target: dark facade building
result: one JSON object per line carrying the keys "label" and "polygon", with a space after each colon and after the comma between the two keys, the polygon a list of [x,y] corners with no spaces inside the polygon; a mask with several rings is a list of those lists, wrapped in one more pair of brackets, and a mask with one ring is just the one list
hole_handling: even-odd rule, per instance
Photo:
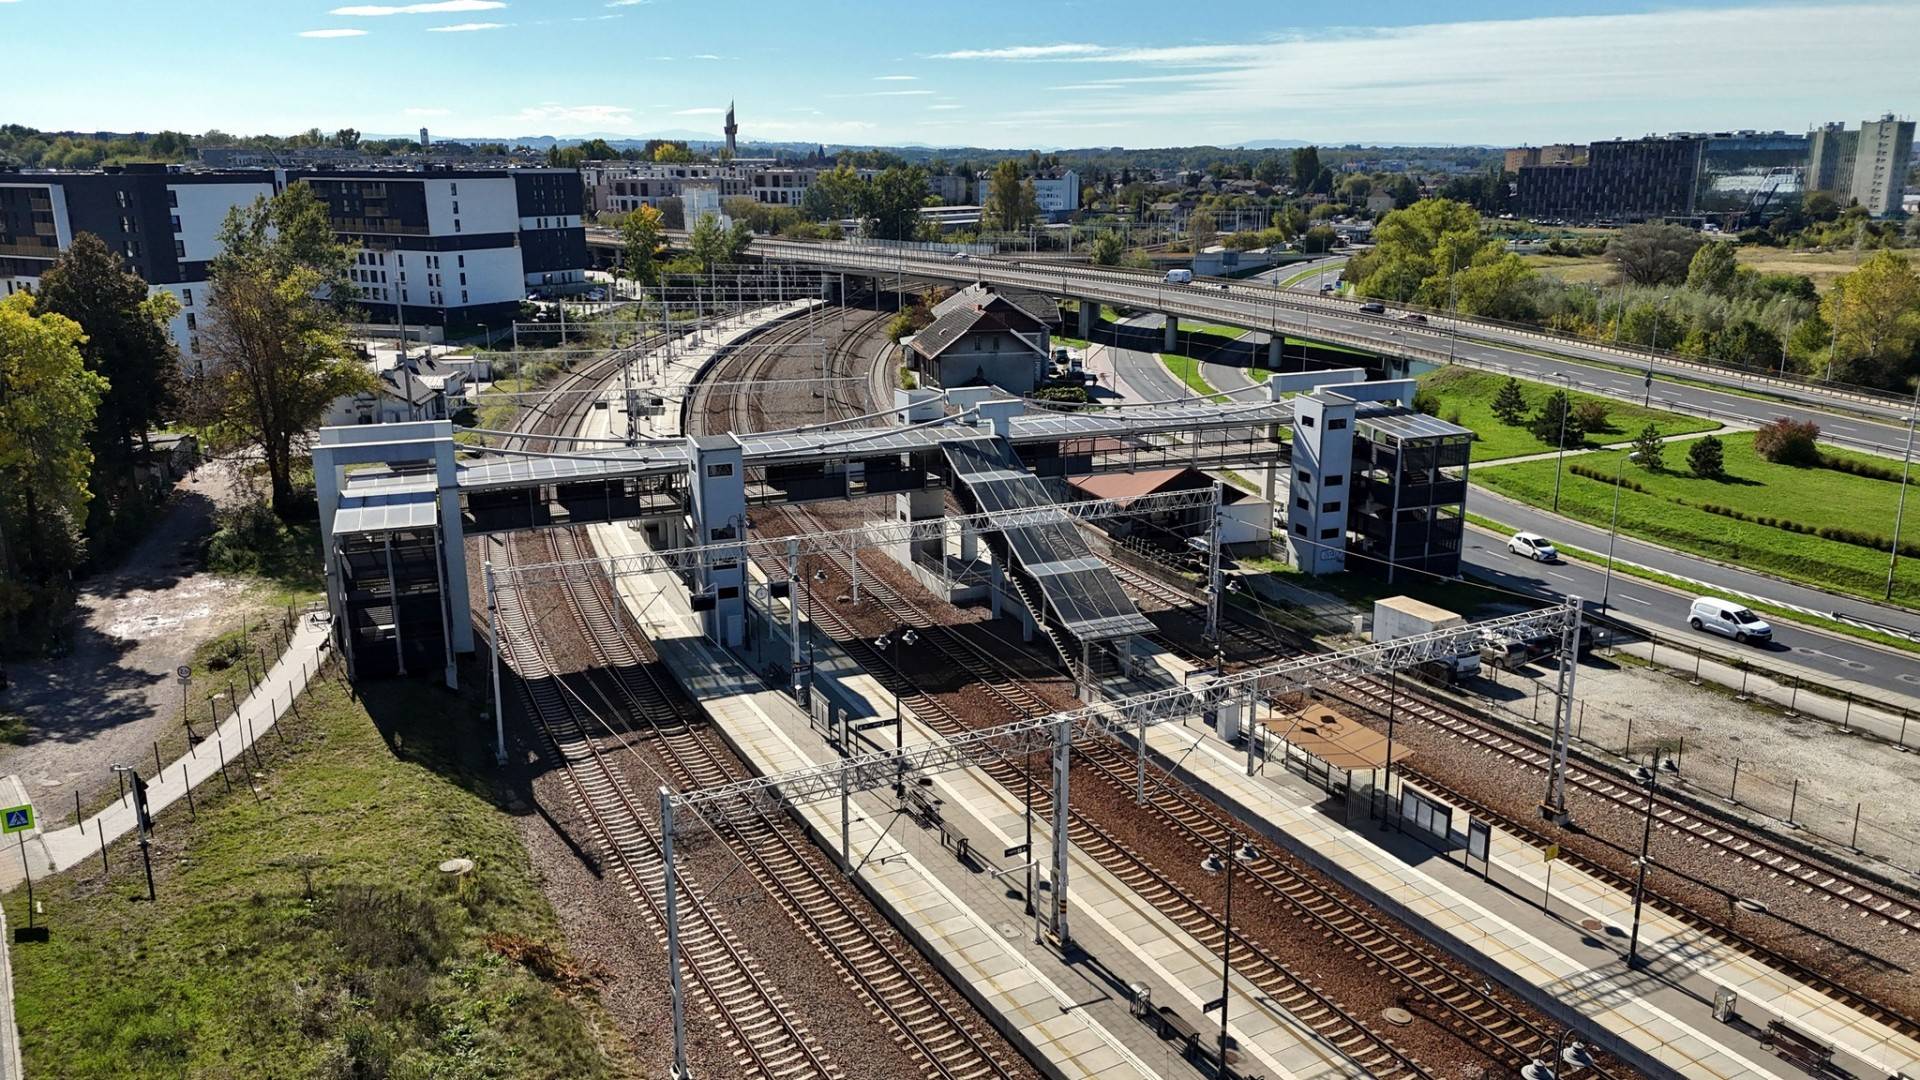
{"label": "dark facade building", "polygon": [[1800,203],[1808,157],[1807,136],[1777,132],[1740,131],[1715,133],[1689,133],[1592,143],[1584,157],[1568,163],[1525,165],[1518,169],[1516,212],[1530,218],[1588,222],[1701,219],[1732,225],[1784,211]]}
{"label": "dark facade building", "polygon": [[300,170],[187,171],[176,166],[131,166],[84,173],[0,172],[0,295],[36,288],[39,278],[82,231],[98,235],[155,289],[173,293],[182,308],[171,329],[187,363],[195,361],[208,292],[208,265],[219,253],[219,232],[230,210],[303,182],[325,203],[340,238],[356,248],[352,276],[368,319],[443,326],[511,320],[527,292],[584,290],[588,258],[582,220],[584,193],[577,171],[556,169]]}

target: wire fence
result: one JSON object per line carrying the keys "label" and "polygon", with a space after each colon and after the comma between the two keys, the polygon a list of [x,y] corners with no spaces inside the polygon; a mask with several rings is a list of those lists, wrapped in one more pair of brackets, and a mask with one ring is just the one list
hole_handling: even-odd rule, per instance
{"label": "wire fence", "polygon": [[[1827,788],[1820,783],[1755,762],[1725,748],[1689,741],[1668,716],[1577,701],[1572,713],[1573,741],[1597,757],[1644,761],[1654,756],[1672,757],[1679,769],[1671,785],[1689,795],[1827,842],[1908,873],[1920,873],[1920,834],[1903,810]],[[1908,710],[1865,701],[1857,695],[1771,674],[1742,661],[1723,661],[1698,646],[1599,627],[1594,653],[1610,659],[1645,651],[1655,670],[1694,686],[1717,680],[1734,703],[1756,711],[1761,719],[1826,723],[1844,733],[1886,741],[1905,753],[1912,748]],[[1513,677],[1532,681],[1532,692],[1519,698],[1495,688],[1471,694],[1481,708],[1510,723],[1549,735],[1554,721],[1554,695],[1545,681],[1517,672]]]}

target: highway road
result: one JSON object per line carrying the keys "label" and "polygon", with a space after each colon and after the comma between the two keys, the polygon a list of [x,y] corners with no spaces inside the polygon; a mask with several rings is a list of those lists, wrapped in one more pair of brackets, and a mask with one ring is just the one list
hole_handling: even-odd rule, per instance
{"label": "highway road", "polygon": [[[982,281],[1035,288],[1063,297],[1087,297],[1111,304],[1171,313],[1186,319],[1265,330],[1438,363],[1460,362],[1546,381],[1569,376],[1576,386],[1628,401],[1646,398],[1645,354],[1474,321],[1432,316],[1425,325],[1361,313],[1353,301],[1274,287],[1271,283],[1200,280],[1189,286],[1169,285],[1153,274],[1109,268],[1028,264],[1001,259],[911,255],[857,245],[815,244],[756,239],[754,253],[784,260],[957,281]],[[1898,456],[1904,447],[1906,403],[1841,395],[1662,357],[1653,361],[1652,401],[1669,409],[1751,425],[1782,415],[1817,422],[1831,442]],[[1776,400],[1760,400],[1755,393],[1778,395]]]}
{"label": "highway road", "polygon": [[[1617,564],[1633,564],[1677,578],[1700,582],[1697,592],[1680,592],[1649,583],[1617,569],[1609,585],[1603,568],[1574,563],[1541,564],[1507,552],[1504,535],[1469,526],[1461,572],[1495,587],[1549,600],[1579,594],[1592,610],[1600,610],[1681,641],[1697,640],[1710,649],[1757,663],[1790,662],[1825,677],[1904,694],[1920,694],[1920,658],[1774,619],[1776,641],[1768,646],[1744,646],[1691,630],[1686,620],[1692,599],[1699,594],[1762,600],[1825,617],[1920,636],[1920,614],[1829,594],[1624,537],[1613,546]],[[1126,319],[1118,330],[1119,345],[1111,347],[1117,373],[1136,399],[1158,400],[1192,393],[1154,354],[1161,343],[1161,316],[1141,315]],[[1607,531],[1555,516],[1474,486],[1468,504],[1475,513],[1513,528],[1534,531],[1601,556],[1608,552]],[[1210,366],[1208,380],[1224,390],[1246,382],[1228,383]]]}

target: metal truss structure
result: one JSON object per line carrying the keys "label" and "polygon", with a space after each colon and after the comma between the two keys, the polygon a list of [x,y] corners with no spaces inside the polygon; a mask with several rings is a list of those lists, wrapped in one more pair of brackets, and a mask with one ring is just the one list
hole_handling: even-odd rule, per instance
{"label": "metal truss structure", "polygon": [[1575,625],[1577,607],[1567,604],[1389,641],[1296,658],[1179,687],[1174,687],[975,731],[937,743],[851,756],[840,761],[673,795],[673,804],[713,822],[746,818],[839,795],[842,790],[865,791],[890,785],[904,774],[929,774],[988,764],[1052,746],[1058,741],[1083,742],[1120,735],[1197,714],[1237,693],[1271,695],[1301,691],[1327,681],[1352,676],[1380,676],[1472,649],[1489,636],[1535,637],[1550,634],[1564,641],[1566,628]]}
{"label": "metal truss structure", "polygon": [[1043,524],[1205,508],[1212,507],[1216,492],[1210,488],[1140,496],[1123,503],[1109,498],[1060,503],[1026,510],[950,516],[913,522],[894,521],[878,522],[836,531],[811,533],[799,538],[782,536],[716,543],[596,559],[541,563],[495,569],[502,583],[525,585],[563,583],[603,573],[614,578],[666,571],[684,571],[754,556],[787,557],[792,539],[800,540],[799,555],[840,555],[857,548],[939,539],[953,526],[984,533]]}

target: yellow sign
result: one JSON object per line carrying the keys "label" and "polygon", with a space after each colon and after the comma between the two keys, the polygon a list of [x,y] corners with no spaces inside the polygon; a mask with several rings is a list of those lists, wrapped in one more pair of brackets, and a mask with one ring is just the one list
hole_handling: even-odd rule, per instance
{"label": "yellow sign", "polygon": [[1543,861],[1553,862],[1559,858],[1561,853],[1559,845],[1557,844],[1550,844],[1543,850]]}

